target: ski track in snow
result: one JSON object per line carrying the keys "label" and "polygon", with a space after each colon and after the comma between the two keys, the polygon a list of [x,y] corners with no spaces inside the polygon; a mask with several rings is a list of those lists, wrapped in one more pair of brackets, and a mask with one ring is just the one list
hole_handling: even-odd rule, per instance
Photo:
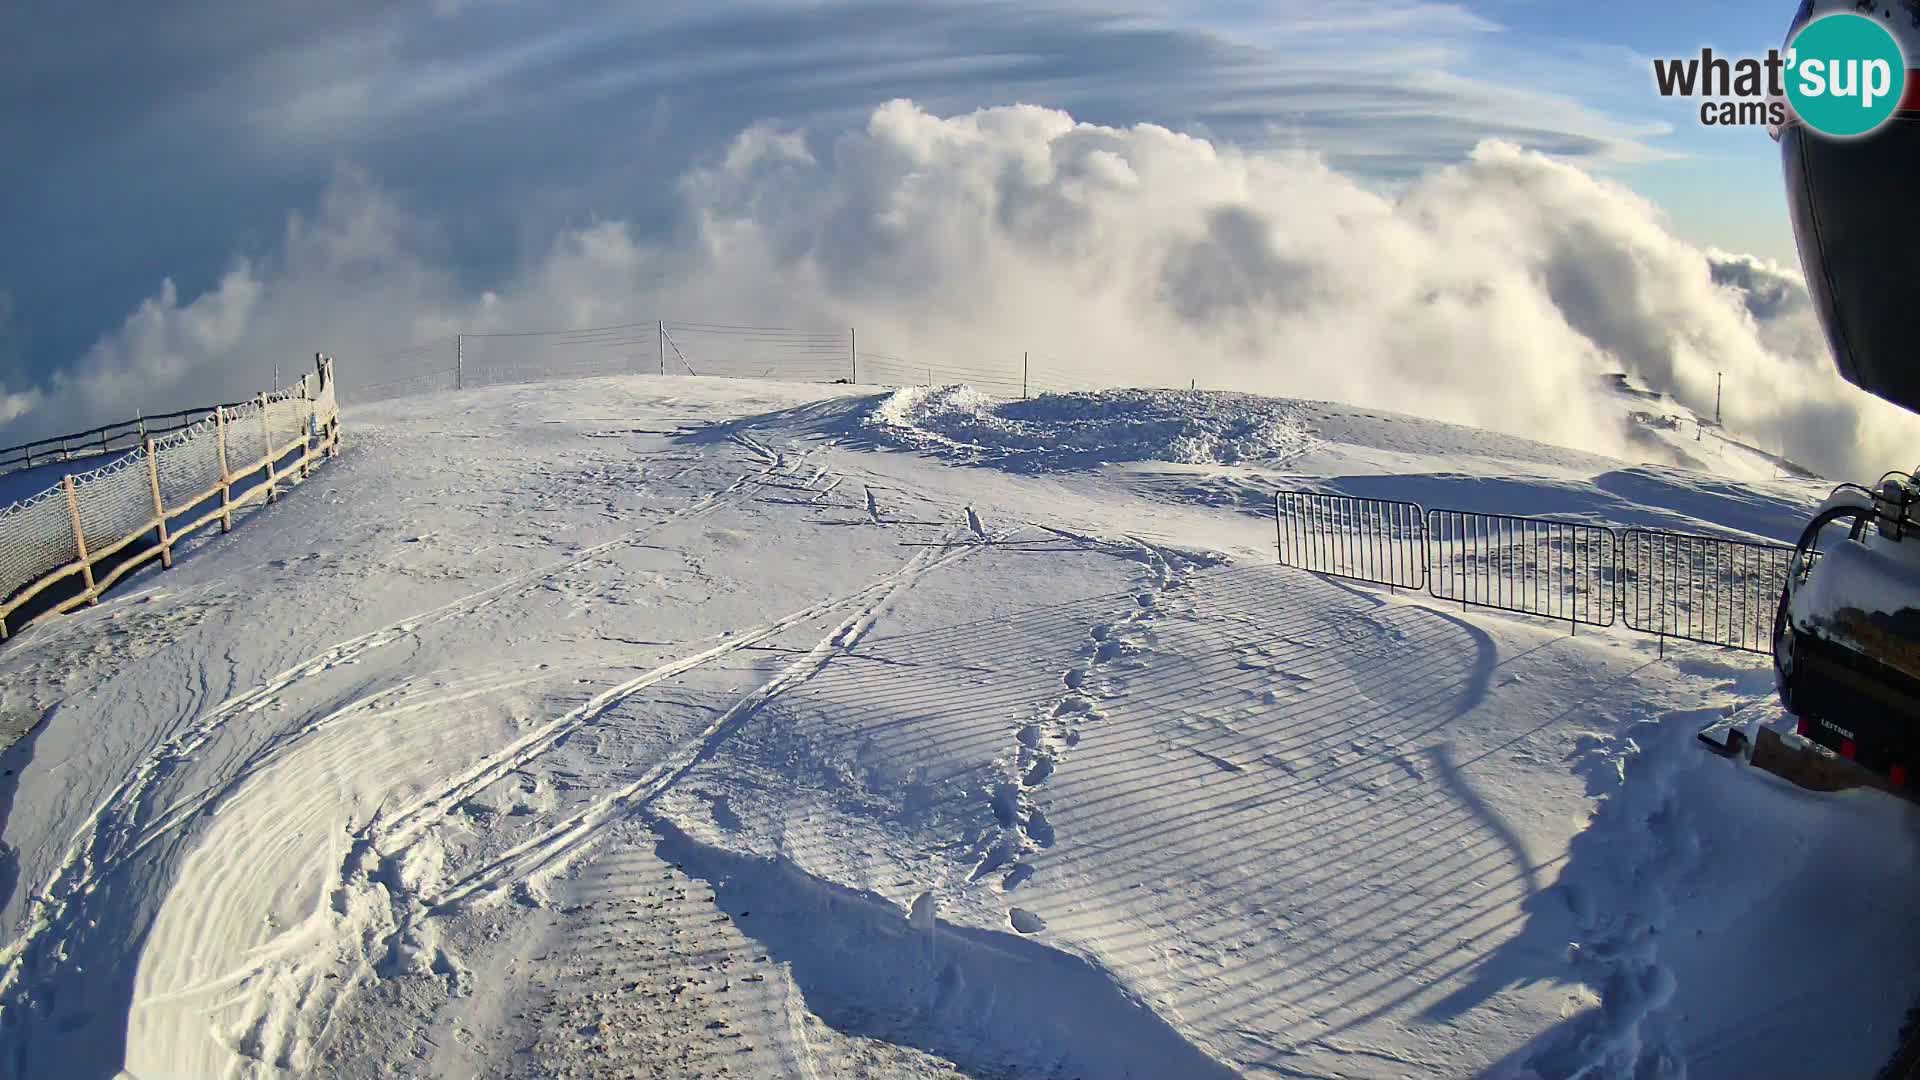
{"label": "ski track in snow", "polygon": [[[280,941],[255,951],[244,968],[219,975],[180,993],[235,988],[228,1004],[256,1003],[245,1040],[237,1048],[244,1056],[282,1067],[298,1067],[324,1047],[329,1034],[326,1020],[393,955],[417,951],[436,952],[429,922],[512,889],[527,903],[543,902],[546,882],[585,852],[609,825],[640,810],[712,754],[717,746],[777,695],[813,676],[835,657],[854,648],[888,606],[918,579],[967,557],[987,545],[971,540],[921,549],[901,567],[853,593],[815,603],[769,623],[735,633],[723,644],[669,662],[604,692],[498,752],[387,820],[373,820],[355,835],[319,930],[309,924],[293,928]],[[819,639],[813,648],[741,699],[637,779],[473,869],[423,893],[408,866],[433,825],[464,800],[529,763],[560,740],[640,690],[852,605],[859,606]],[[196,898],[184,894],[175,900],[193,908]],[[454,963],[442,956],[431,962],[447,968]]]}
{"label": "ski track in snow", "polygon": [[[551,578],[620,547],[635,543],[662,526],[709,513],[736,495],[766,481],[786,463],[777,454],[762,470],[746,475],[642,527],[583,550],[558,562],[525,572],[402,621],[339,642],[210,709],[182,731],[167,739],[103,800],[76,831],[60,867],[28,903],[26,925],[0,953],[0,1024],[32,992],[28,972],[40,966],[29,952],[50,931],[59,926],[74,899],[86,897],[104,867],[147,846],[157,834],[183,823],[218,797],[218,789],[150,815],[145,808],[155,786],[173,763],[185,760],[216,736],[228,721],[268,704],[275,696],[303,680],[415,635],[429,627],[467,618],[503,600],[536,589]],[[58,965],[59,949],[48,959]],[[158,819],[158,828],[141,824]]]}
{"label": "ski track in snow", "polygon": [[[600,712],[631,692],[863,599],[872,598],[774,678],[742,698],[689,741],[637,780],[546,832],[509,850],[494,862],[448,886],[423,903],[430,912],[442,913],[499,888],[503,882],[524,880],[539,872],[557,869],[607,820],[645,805],[712,753],[715,747],[774,696],[814,675],[839,653],[853,649],[881,612],[919,577],[973,554],[974,545],[957,549],[928,548],[910,558],[905,566],[855,594],[820,603],[744,634],[736,634],[727,644],[667,666],[606,693],[579,713]],[[403,821],[391,843],[384,838],[375,847],[389,858],[417,836],[421,824]],[[525,762],[512,753],[486,770],[497,777]],[[465,794],[429,800],[428,807],[437,817]],[[455,786],[458,791],[477,790],[482,784]]]}

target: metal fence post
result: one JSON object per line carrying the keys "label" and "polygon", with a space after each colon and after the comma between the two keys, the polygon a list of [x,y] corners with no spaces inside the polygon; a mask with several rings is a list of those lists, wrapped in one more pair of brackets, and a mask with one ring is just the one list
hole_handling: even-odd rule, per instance
{"label": "metal fence post", "polygon": [[1573,577],[1574,603],[1569,606],[1573,611],[1573,616],[1569,620],[1573,635],[1577,636],[1577,614],[1579,591],[1583,579],[1579,571],[1579,558],[1581,547],[1576,537],[1573,547],[1573,556],[1574,572]]}
{"label": "metal fence post", "polygon": [[[1283,498],[1280,493],[1276,492],[1274,498],[1275,523],[1276,535],[1276,552],[1277,560],[1282,566],[1286,564],[1282,531],[1281,503]],[[1025,397],[1023,385],[1023,399]]]}
{"label": "metal fence post", "polygon": [[1659,634],[1659,656],[1664,659],[1664,644],[1667,625],[1667,612],[1668,604],[1664,602],[1670,593],[1671,579],[1671,566],[1669,563],[1665,568],[1667,572],[1663,576],[1664,587],[1662,597]]}
{"label": "metal fence post", "polygon": [[464,367],[463,344],[464,335],[456,332],[455,339],[455,372],[456,390],[464,389]]}
{"label": "metal fence post", "polygon": [[659,374],[664,377],[666,370],[665,356],[666,340],[664,326],[664,320],[658,320],[657,325],[657,344],[659,360]]}

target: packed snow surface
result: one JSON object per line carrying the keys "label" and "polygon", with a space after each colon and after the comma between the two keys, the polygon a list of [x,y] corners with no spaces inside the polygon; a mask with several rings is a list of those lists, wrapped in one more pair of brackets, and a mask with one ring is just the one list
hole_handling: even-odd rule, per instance
{"label": "packed snow surface", "polygon": [[0,762],[0,1076],[1512,1077],[1870,1077],[1920,988],[1915,811],[1876,791],[1816,796],[1699,750],[1693,734],[1711,720],[1780,721],[1764,659],[1528,620],[1330,580],[1273,565],[1272,490],[1281,485],[1766,536],[1792,533],[1824,491],[1788,478],[1737,481],[1328,404],[1146,392],[994,404],[963,389],[908,391],[639,376],[414,398],[350,412],[345,455],[228,536],[210,535],[94,608],[29,631],[0,651],[0,710],[43,718]]}

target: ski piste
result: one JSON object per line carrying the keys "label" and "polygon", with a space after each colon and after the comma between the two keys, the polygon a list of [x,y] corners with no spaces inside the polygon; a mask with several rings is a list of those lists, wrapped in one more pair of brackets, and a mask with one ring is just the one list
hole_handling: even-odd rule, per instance
{"label": "ski piste", "polygon": [[[64,702],[9,759],[14,794],[5,835],[19,857],[0,1003],[20,1074],[370,1075],[432,1067],[493,1076],[660,1068],[684,1075],[1255,1074],[1602,1075],[1682,1061],[1694,1075],[1868,1074],[1881,1065],[1920,977],[1885,958],[1919,944],[1901,901],[1920,868],[1886,848],[1905,806],[1872,791],[1812,796],[1702,753],[1693,734],[1716,719],[1789,727],[1764,661],[1629,633],[1565,627],[1275,566],[1271,490],[1313,483],[1493,509],[1537,498],[1589,519],[1668,528],[1710,522],[1783,543],[1817,510],[1827,485],[1787,477],[1737,444],[1649,426],[1678,452],[1715,455],[1719,474],[1622,461],[1371,409],[1208,392],[1126,390],[1008,403],[957,388],[878,389],[730,379],[635,376],[424,395],[351,410],[348,453],[230,537],[211,537],[172,569],[0,649],[6,703]],[[1753,1010],[1794,1012],[1831,1037],[1750,1022]],[[1620,394],[1621,423],[1647,402]]]}

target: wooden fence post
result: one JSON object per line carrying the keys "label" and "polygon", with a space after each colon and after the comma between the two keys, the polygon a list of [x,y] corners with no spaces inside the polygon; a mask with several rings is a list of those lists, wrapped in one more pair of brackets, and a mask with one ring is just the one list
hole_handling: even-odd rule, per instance
{"label": "wooden fence post", "polygon": [[227,448],[225,405],[216,406],[217,438],[220,472],[220,489],[222,509],[222,533],[230,532],[232,525],[230,487],[232,478],[230,470]]}
{"label": "wooden fence post", "polygon": [[163,568],[169,569],[173,566],[168,529],[166,507],[162,497],[157,468],[157,460],[153,439],[149,436],[142,439],[147,461],[151,492],[154,504],[157,523],[157,532]]}
{"label": "wooden fence post", "polygon": [[275,482],[276,455],[271,433],[267,395],[263,393],[258,396],[261,428],[266,454],[262,481],[267,485],[267,502],[273,502],[277,497],[277,486]]}
{"label": "wooden fence post", "polygon": [[338,405],[338,392],[333,358],[325,356],[322,383],[323,388],[333,387],[335,398],[335,409],[327,424],[327,436],[328,442],[327,455],[330,459],[337,456],[340,443]]}
{"label": "wooden fence post", "polygon": [[72,477],[70,474],[63,476],[63,485],[70,514],[70,519],[85,588],[87,605],[94,605],[97,601],[97,595],[81,519],[76,489]]}
{"label": "wooden fence post", "polygon": [[312,466],[312,449],[313,441],[319,434],[317,392],[314,388],[318,380],[317,376],[302,377],[303,398],[308,402],[307,416],[303,422],[301,473],[303,479],[310,477]]}

